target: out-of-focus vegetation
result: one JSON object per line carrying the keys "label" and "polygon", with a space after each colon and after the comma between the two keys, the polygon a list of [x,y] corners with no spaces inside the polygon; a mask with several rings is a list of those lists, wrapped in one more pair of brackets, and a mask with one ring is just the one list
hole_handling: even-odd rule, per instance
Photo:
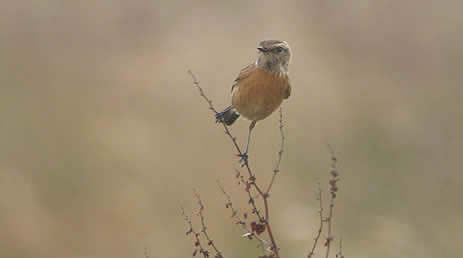
{"label": "out-of-focus vegetation", "polygon": [[[337,152],[342,180],[336,206],[335,235],[343,238],[345,257],[459,257],[461,253],[463,174],[461,170],[463,77],[460,71],[463,64],[462,2],[412,1],[271,1],[261,2],[235,1],[8,1],[2,4],[0,19],[0,115],[0,257],[58,257],[143,257],[144,247],[154,257],[185,257],[191,255],[191,241],[184,235],[186,227],[180,215],[180,206],[191,209],[193,188],[201,191],[210,232],[227,257],[248,257],[260,253],[255,245],[240,239],[241,230],[231,223],[224,199],[214,181],[219,178],[236,200],[247,200],[235,182],[232,168],[238,166],[233,148],[197,94],[186,71],[192,69],[217,107],[225,107],[230,102],[229,91],[233,80],[241,68],[256,57],[255,47],[260,40],[274,38],[288,41],[295,55],[289,68],[294,92],[284,107],[287,143],[280,176],[272,191],[272,219],[283,257],[303,257],[307,253],[317,227],[316,184],[328,178],[329,154],[326,144],[332,144]],[[250,157],[260,180],[269,180],[279,144],[278,118],[274,115],[256,126]],[[248,122],[242,119],[232,128],[242,144],[246,135]]]}

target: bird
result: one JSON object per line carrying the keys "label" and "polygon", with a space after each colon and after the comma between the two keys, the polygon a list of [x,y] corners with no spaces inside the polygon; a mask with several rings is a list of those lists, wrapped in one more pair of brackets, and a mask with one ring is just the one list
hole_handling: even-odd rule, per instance
{"label": "bird", "polygon": [[216,122],[230,126],[241,116],[251,121],[249,128],[246,148],[244,152],[239,155],[241,162],[247,163],[251,133],[257,122],[266,118],[272,114],[282,104],[283,100],[288,99],[291,94],[291,86],[288,73],[289,64],[291,57],[291,50],[287,42],[279,40],[264,40],[258,43],[258,57],[256,61],[243,68],[235,79],[231,89],[231,105],[216,114]]}

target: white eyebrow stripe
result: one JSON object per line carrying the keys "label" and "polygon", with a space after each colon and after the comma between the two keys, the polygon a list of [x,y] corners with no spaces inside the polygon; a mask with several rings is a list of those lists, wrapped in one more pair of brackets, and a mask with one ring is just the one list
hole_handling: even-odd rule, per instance
{"label": "white eyebrow stripe", "polygon": [[288,47],[287,43],[283,42],[282,43],[276,44],[275,47],[281,47],[288,48]]}

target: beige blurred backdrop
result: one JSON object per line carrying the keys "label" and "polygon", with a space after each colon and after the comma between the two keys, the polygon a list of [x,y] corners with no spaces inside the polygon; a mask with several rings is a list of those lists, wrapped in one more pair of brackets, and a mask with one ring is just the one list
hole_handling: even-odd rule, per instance
{"label": "beige blurred backdrop", "polygon": [[[0,6],[0,115],[0,257],[79,257],[94,258],[144,257],[145,248],[151,257],[191,257],[192,240],[185,236],[186,226],[180,214],[182,205],[188,212],[196,208],[193,192],[196,188],[206,205],[205,213],[210,233],[228,257],[256,257],[260,252],[255,243],[240,239],[241,230],[232,223],[216,181],[220,180],[241,210],[248,209],[243,191],[237,186],[233,169],[239,167],[234,149],[193,86],[187,70],[194,70],[206,92],[219,109],[230,103],[229,93],[232,82],[242,67],[256,58],[256,45],[262,39],[281,39],[289,42],[294,55],[290,66],[293,94],[284,105],[287,142],[282,167],[271,197],[271,219],[284,257],[305,257],[317,229],[317,202],[315,198],[317,182],[326,188],[330,161],[327,143],[335,147],[342,180],[335,210],[335,237],[343,239],[345,257],[460,257],[463,226],[461,153],[463,145],[462,112],[463,19],[460,14],[463,4],[456,1],[367,1],[173,1],[5,1]],[[256,126],[250,157],[260,181],[269,182],[279,144],[278,116],[274,114]],[[242,145],[246,136],[248,122],[240,119],[232,129]]]}

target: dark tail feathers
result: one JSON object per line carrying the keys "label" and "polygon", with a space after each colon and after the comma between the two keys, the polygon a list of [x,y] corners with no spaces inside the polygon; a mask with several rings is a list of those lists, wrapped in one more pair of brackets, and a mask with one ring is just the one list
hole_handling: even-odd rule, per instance
{"label": "dark tail feathers", "polygon": [[219,122],[224,123],[229,126],[230,125],[231,125],[239,118],[240,114],[238,113],[231,107],[231,106],[227,108],[222,112],[220,112],[216,114],[216,122]]}

